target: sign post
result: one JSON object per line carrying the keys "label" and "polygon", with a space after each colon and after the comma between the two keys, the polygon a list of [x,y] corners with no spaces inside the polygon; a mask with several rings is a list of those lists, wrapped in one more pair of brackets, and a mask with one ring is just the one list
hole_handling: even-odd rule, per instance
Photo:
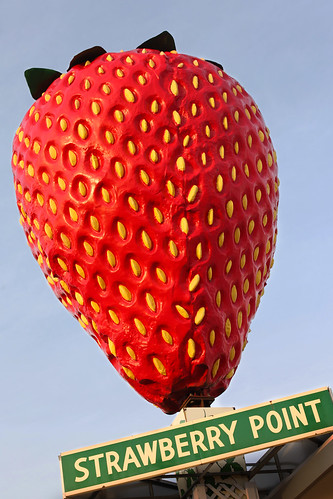
{"label": "sign post", "polygon": [[64,498],[75,496],[82,492],[97,490],[104,487],[157,476],[251,452],[333,431],[333,402],[329,387],[270,402],[167,428],[60,454],[60,461]]}
{"label": "sign post", "polygon": [[[225,496],[222,491],[231,489],[239,494],[240,498],[243,494],[244,490],[247,486],[247,480],[246,476],[238,475],[234,475],[237,471],[242,473],[246,471],[246,465],[244,455],[240,455],[224,460],[218,460],[212,463],[185,469],[177,473],[177,482],[180,498],[187,494],[188,499],[205,499],[208,497],[207,492],[219,493],[223,497],[231,497],[230,492]],[[233,411],[233,407],[226,408],[208,407],[189,407],[185,406],[176,416],[172,425],[176,425],[204,418],[209,418]],[[233,473],[232,477],[224,475],[227,472]]]}

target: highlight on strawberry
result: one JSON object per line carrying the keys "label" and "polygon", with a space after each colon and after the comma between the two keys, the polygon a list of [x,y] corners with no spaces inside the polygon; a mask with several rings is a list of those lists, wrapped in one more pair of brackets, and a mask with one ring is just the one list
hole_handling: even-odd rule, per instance
{"label": "highlight on strawberry", "polygon": [[278,184],[276,155],[268,129],[254,100],[238,82],[227,74],[219,64],[177,52],[173,38],[167,31],[133,49],[118,53],[106,52],[102,47],[94,47],[73,57],[66,73],[45,69],[30,69],[25,73],[34,101],[17,130],[13,144],[12,165],[21,224],[32,252],[58,299],[96,341],[120,375],[141,395],[168,413],[178,412],[188,395],[215,398],[226,389],[235,373],[247,340],[250,324],[259,305],[273,262],[277,230]]}

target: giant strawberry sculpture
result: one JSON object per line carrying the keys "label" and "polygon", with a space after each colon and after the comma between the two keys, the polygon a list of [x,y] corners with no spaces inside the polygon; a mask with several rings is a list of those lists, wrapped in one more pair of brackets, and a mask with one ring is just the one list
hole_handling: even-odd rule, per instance
{"label": "giant strawberry sculpture", "polygon": [[23,227],[32,252],[57,297],[97,342],[120,374],[142,395],[168,413],[176,412],[189,394],[216,397],[226,389],[239,363],[249,329],[268,278],[275,248],[278,187],[276,156],[268,131],[258,108],[248,93],[217,64],[176,53],[172,36],[165,32],[134,50],[118,53],[107,53],[98,46],[75,56],[66,75],[47,70],[27,70],[26,75],[32,94],[37,100],[24,117],[14,139],[12,162],[17,200]]}

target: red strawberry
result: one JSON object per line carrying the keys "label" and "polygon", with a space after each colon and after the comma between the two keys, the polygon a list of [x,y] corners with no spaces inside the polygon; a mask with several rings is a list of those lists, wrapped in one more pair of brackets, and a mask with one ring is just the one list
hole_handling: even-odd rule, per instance
{"label": "red strawberry", "polygon": [[98,343],[120,374],[143,396],[169,413],[176,412],[189,394],[217,396],[226,389],[239,363],[249,328],[268,278],[275,248],[278,189],[276,155],[262,116],[252,98],[241,85],[213,63],[171,51],[160,52],[147,43],[146,47],[122,53],[91,53],[93,61],[85,65],[86,52],[73,59],[74,66],[65,74],[54,73],[44,85],[47,89],[26,114],[15,136],[12,161],[17,198],[22,224],[32,251],[57,297]]}

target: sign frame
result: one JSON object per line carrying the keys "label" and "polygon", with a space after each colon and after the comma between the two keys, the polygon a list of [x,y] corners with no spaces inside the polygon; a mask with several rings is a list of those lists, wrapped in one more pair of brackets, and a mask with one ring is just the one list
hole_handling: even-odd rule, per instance
{"label": "sign frame", "polygon": [[[333,432],[333,402],[331,390],[327,386],[319,389],[235,410],[173,426],[100,444],[62,453],[59,457],[60,462],[63,498],[78,496],[82,493],[98,490],[102,488],[155,477],[189,468],[248,453],[253,452],[326,433]],[[117,467],[123,472],[118,463],[110,457],[114,458],[117,453],[116,449],[127,444],[126,449],[133,449],[125,454],[127,458],[127,470],[133,462],[138,468],[138,457],[133,450],[135,445],[141,448],[141,458],[143,450],[141,444],[150,441],[154,443],[155,455],[155,466],[137,473],[127,473],[121,477],[106,481],[97,480],[102,477],[101,468],[102,456],[109,459],[108,464],[111,468],[111,475]],[[255,445],[248,445],[251,434],[249,430],[243,438],[244,443],[235,447],[235,432],[239,420],[251,431],[253,441],[259,440]],[[74,481],[67,473],[67,461],[72,462],[77,457],[74,465],[77,472],[84,476],[76,476],[75,481],[79,482],[79,486],[75,489],[67,484]],[[278,435],[282,430],[281,424],[285,425],[291,436],[270,439],[269,434]],[[312,425],[308,430],[300,429],[300,422],[303,418],[304,428],[309,424],[304,407],[308,407]],[[86,467],[89,463],[90,470],[94,465],[97,483],[89,484],[89,477],[90,471]],[[167,464],[162,466],[156,464],[158,451],[156,442],[160,445],[159,449],[163,462],[163,452]],[[178,460],[170,456],[174,449],[170,443],[172,434],[178,453]],[[321,407],[323,413],[320,419],[318,405],[323,401],[328,405],[326,413]],[[198,456],[190,455],[191,459],[188,458],[186,447],[190,447],[189,440],[191,438],[191,446]],[[205,457],[203,449],[208,448],[215,450]],[[259,432],[265,432],[264,441],[260,442]],[[206,431],[207,440],[203,440],[199,433]],[[223,432],[224,442],[220,437],[218,425]],[[161,441],[168,443],[167,447],[161,447]],[[81,486],[81,481],[88,481],[87,486]],[[183,462],[179,463],[179,458],[186,456]],[[92,450],[100,453],[92,455]],[[218,444],[216,452],[214,442]],[[289,414],[285,406],[290,408]],[[88,472],[88,478],[83,478]],[[293,403],[299,404],[297,408]],[[326,421],[321,425],[322,419]],[[189,436],[187,441],[184,436]]]}

